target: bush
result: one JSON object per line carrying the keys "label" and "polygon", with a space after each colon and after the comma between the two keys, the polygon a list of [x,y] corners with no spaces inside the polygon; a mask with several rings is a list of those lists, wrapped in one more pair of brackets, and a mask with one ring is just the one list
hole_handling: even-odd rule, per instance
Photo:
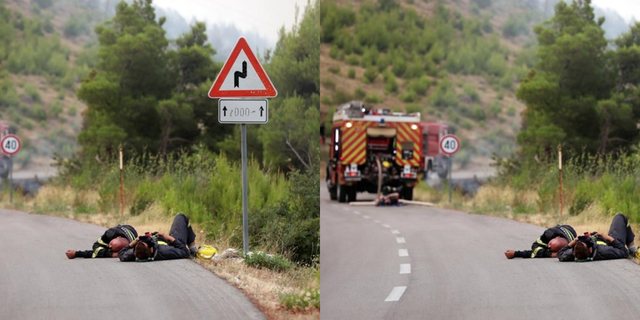
{"label": "bush", "polygon": [[348,71],[348,78],[353,79],[355,79],[356,75],[356,73],[354,68],[350,68]]}
{"label": "bush", "polygon": [[288,310],[298,311],[302,311],[311,308],[320,308],[320,293],[318,289],[307,289],[302,292],[298,293],[286,293],[280,295],[280,303]]}
{"label": "bush", "polygon": [[378,71],[374,68],[372,67],[370,67],[366,69],[364,73],[364,79],[363,79],[365,83],[374,83],[378,75]]}
{"label": "bush", "polygon": [[249,266],[256,268],[263,268],[279,272],[286,271],[292,268],[292,263],[283,257],[276,255],[269,254],[262,252],[251,252],[244,257],[244,262]]}
{"label": "bush", "polygon": [[386,93],[396,93],[398,90],[398,85],[395,77],[394,74],[387,72],[384,78],[385,84],[384,88]]}

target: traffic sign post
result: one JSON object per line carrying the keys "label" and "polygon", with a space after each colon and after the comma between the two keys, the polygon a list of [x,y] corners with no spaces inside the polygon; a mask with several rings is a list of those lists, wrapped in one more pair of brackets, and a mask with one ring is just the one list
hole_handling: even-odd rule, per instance
{"label": "traffic sign post", "polygon": [[449,203],[453,202],[452,201],[452,172],[453,168],[452,163],[452,157],[455,153],[459,151],[460,145],[460,141],[458,137],[452,134],[444,135],[440,140],[439,144],[441,152],[448,156],[448,165],[449,169],[448,176],[448,183]]}
{"label": "traffic sign post", "polygon": [[256,98],[269,98],[277,96],[277,91],[259,61],[251,50],[246,40],[242,36],[237,42],[215,80],[208,94],[209,98],[221,98],[218,103],[218,119],[221,124],[241,124],[241,156],[242,190],[243,240],[243,254],[247,254],[249,249],[248,228],[248,202],[247,147],[246,124],[266,124],[268,120],[268,100]]}
{"label": "traffic sign post", "polygon": [[[3,153],[11,158],[19,152],[21,149],[21,140],[17,136],[12,134],[5,135],[0,141],[0,148]],[[10,203],[12,203],[13,195],[13,184],[12,179],[13,163],[12,158],[11,160],[11,164],[9,168],[9,183]]]}
{"label": "traffic sign post", "polygon": [[220,99],[219,102],[218,119],[220,123],[258,124],[266,124],[268,121],[268,101],[265,99],[259,100],[237,99]]}

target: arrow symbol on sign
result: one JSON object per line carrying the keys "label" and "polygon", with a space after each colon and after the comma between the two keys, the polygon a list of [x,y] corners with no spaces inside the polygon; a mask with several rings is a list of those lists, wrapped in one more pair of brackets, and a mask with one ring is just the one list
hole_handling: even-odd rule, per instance
{"label": "arrow symbol on sign", "polygon": [[248,62],[244,61],[242,63],[242,72],[238,71],[235,71],[234,74],[234,87],[239,87],[239,78],[243,78],[243,79],[247,77],[247,63]]}
{"label": "arrow symbol on sign", "polygon": [[264,110],[264,109],[261,105],[260,110],[260,115],[262,118]]}
{"label": "arrow symbol on sign", "polygon": [[225,105],[222,110],[223,110],[223,116],[226,116],[226,113],[227,109]]}

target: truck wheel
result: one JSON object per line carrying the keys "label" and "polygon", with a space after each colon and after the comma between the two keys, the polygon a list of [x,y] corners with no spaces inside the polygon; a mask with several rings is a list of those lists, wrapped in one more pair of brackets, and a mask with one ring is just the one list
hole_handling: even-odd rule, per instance
{"label": "truck wheel", "polygon": [[357,191],[355,187],[351,187],[349,188],[348,197],[348,201],[351,202],[355,202],[357,197]]}
{"label": "truck wheel", "polygon": [[404,187],[402,191],[402,198],[406,200],[413,200],[413,188],[405,187]]}
{"label": "truck wheel", "polygon": [[330,199],[334,201],[338,199],[337,188],[338,187],[334,186],[332,187],[328,187],[329,191]]}
{"label": "truck wheel", "polygon": [[338,185],[337,188],[338,197],[338,201],[341,203],[343,203],[347,201],[347,197],[348,189],[346,186]]}

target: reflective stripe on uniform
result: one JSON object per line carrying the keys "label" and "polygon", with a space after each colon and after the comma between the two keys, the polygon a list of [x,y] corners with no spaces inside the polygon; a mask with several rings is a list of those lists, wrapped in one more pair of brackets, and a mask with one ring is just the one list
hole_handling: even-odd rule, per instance
{"label": "reflective stripe on uniform", "polygon": [[540,237],[536,240],[536,243],[545,247],[549,246],[548,245],[542,241]]}
{"label": "reflective stripe on uniform", "polygon": [[542,247],[538,247],[532,251],[531,258],[535,258],[537,254],[541,249],[542,251]]}
{"label": "reflective stripe on uniform", "polygon": [[168,243],[164,241],[157,241],[158,245],[168,245]]}
{"label": "reflective stripe on uniform", "polygon": [[100,245],[108,246],[108,244],[103,241],[102,240],[100,236],[97,241]]}
{"label": "reflective stripe on uniform", "polygon": [[564,227],[560,227],[561,231],[565,234],[566,238],[568,241],[572,241],[574,238],[573,234],[566,228]]}
{"label": "reflective stripe on uniform", "polygon": [[92,258],[96,258],[100,251],[104,250],[104,248],[103,247],[99,247],[95,250],[94,251],[92,255]]}
{"label": "reflective stripe on uniform", "polygon": [[135,238],[135,237],[131,231],[127,228],[125,227],[121,227],[121,229],[125,232],[126,236],[127,237],[129,241],[133,241]]}
{"label": "reflective stripe on uniform", "polygon": [[607,246],[608,244],[606,242],[599,240],[597,241],[596,242],[597,245],[602,245]]}

